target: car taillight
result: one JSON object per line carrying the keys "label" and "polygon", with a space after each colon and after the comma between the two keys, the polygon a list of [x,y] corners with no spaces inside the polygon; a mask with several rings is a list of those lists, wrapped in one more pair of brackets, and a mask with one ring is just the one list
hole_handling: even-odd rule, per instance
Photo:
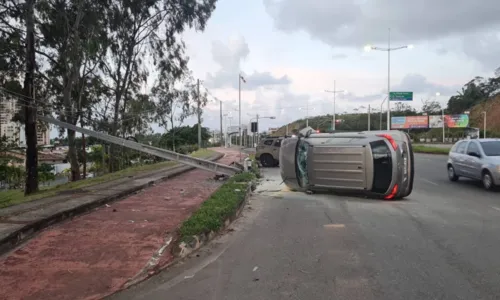
{"label": "car taillight", "polygon": [[387,134],[378,134],[377,136],[386,138],[390,143],[395,151],[396,149],[397,151],[398,146],[394,139],[393,139],[391,135]]}
{"label": "car taillight", "polygon": [[398,186],[396,183],[392,190],[390,194],[385,197],[384,199],[388,200],[393,199],[396,195],[398,191]]}

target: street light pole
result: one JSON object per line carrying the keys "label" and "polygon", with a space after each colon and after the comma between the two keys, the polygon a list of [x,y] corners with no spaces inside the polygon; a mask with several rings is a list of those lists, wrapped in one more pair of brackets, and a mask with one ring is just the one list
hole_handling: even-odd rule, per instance
{"label": "street light pole", "polygon": [[371,115],[371,107],[372,106],[368,105],[368,131],[372,130],[371,129],[371,123],[370,123],[371,121],[370,119]]}
{"label": "street light pole", "polygon": [[382,130],[382,126],[383,110],[383,105],[387,98],[387,97],[385,98],[384,99],[381,104],[380,113],[380,121],[379,130]]}
{"label": "street light pole", "polygon": [[483,121],[483,138],[486,138],[486,111],[483,111],[484,116]]}
{"label": "street light pole", "polygon": [[336,119],[336,80],[334,80],[334,85],[333,98],[333,118],[332,127],[332,131],[335,131]]}
{"label": "street light pole", "polygon": [[306,106],[306,127],[308,127],[308,121],[309,115],[308,111],[309,113],[308,108],[308,102],[309,102],[307,99]]}
{"label": "street light pole", "polygon": [[387,130],[390,130],[390,79],[390,75],[391,51],[393,51],[403,49],[412,49],[414,45],[409,45],[392,48],[391,47],[391,34],[390,36],[391,31],[389,27],[388,32],[388,47],[386,48],[379,47],[368,45],[364,47],[365,51],[377,50],[382,51],[387,51],[388,53],[388,70],[387,91],[388,100],[387,103]]}
{"label": "street light pole", "polygon": [[442,131],[443,145],[445,142],[445,123],[446,123],[445,121],[444,108],[442,108]]}
{"label": "street light pole", "polygon": [[390,57],[391,52],[391,48],[390,47],[391,43],[390,32],[390,27],[388,30],[388,46],[387,50],[388,56],[388,70],[387,89],[388,98],[387,105],[387,129],[389,132],[390,128],[390,122],[391,124],[390,117],[390,61],[391,55]]}
{"label": "street light pole", "polygon": [[242,80],[245,84],[246,82],[246,81],[240,72],[238,75],[239,77],[239,89],[238,87],[239,93],[239,128],[240,148],[239,159],[241,163],[242,158],[241,147],[242,149],[243,143],[243,139],[241,123],[241,82]]}
{"label": "street light pole", "polygon": [[224,146],[223,129],[223,114],[222,105],[222,101],[218,101],[220,102],[220,143],[222,148]]}
{"label": "street light pole", "polygon": [[324,91],[328,93],[333,93],[333,110],[332,127],[332,131],[335,131],[336,127],[336,94],[338,93],[342,93],[346,94],[348,92],[345,90],[341,90],[337,91],[336,88],[336,80],[334,80],[334,82],[333,91],[327,90]]}

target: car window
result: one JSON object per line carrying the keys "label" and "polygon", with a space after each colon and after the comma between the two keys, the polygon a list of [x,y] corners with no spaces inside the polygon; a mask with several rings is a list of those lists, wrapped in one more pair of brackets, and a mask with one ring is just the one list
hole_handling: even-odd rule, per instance
{"label": "car window", "polygon": [[484,154],[487,156],[500,156],[500,141],[485,141],[480,143],[483,149]]}
{"label": "car window", "polygon": [[274,144],[274,146],[279,147],[281,146],[281,139],[277,139]]}
{"label": "car window", "polygon": [[265,140],[264,143],[266,145],[271,146],[273,144],[273,140]]}
{"label": "car window", "polygon": [[480,153],[478,145],[474,142],[470,142],[467,150],[467,153],[473,152],[479,154],[480,154]]}
{"label": "car window", "polygon": [[457,145],[456,150],[455,152],[460,153],[465,153],[466,143],[467,142],[461,142]]}

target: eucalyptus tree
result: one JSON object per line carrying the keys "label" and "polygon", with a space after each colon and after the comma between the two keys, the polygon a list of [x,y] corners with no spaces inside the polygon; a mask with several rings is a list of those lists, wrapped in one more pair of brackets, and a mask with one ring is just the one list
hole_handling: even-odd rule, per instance
{"label": "eucalyptus tree", "polygon": [[[215,8],[216,0],[134,0],[124,1],[116,0],[111,2],[108,14],[109,22],[109,36],[110,46],[106,57],[102,60],[101,69],[106,76],[113,94],[112,112],[113,116],[109,133],[118,136],[123,129],[120,119],[126,119],[127,110],[131,107],[128,103],[137,97],[141,86],[145,84],[152,68],[156,68],[160,77],[167,75],[175,82],[185,74],[187,67],[187,58],[184,52],[185,46],[180,36],[186,29],[204,30],[207,22]],[[116,165],[112,163],[109,171],[116,169]],[[152,67],[149,63],[150,58],[152,62]],[[112,150],[111,155],[117,154]]]}

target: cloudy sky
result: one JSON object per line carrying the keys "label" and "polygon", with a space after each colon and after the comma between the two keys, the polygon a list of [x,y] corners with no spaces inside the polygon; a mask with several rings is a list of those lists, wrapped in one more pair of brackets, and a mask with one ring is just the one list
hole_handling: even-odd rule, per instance
{"label": "cloudy sky", "polygon": [[[500,7],[497,0],[482,0],[481,5],[471,0],[422,0],[418,1],[394,0],[219,0],[215,11],[204,33],[188,32],[185,37],[191,59],[190,66],[196,78],[203,80],[203,85],[213,96],[223,101],[224,114],[231,114],[233,126],[238,123],[238,72],[243,73],[247,83],[242,85],[242,123],[249,123],[250,115],[277,116],[276,120],[261,120],[261,131],[306,116],[309,105],[309,115],[333,113],[333,96],[324,92],[325,88],[333,91],[334,81],[338,90],[348,90],[347,95],[337,95],[336,112],[349,112],[361,106],[379,108],[387,90],[387,52],[379,51],[363,52],[365,44],[388,47],[388,28],[391,28],[391,48],[413,44],[413,49],[403,49],[391,52],[391,91],[414,91],[413,107],[420,108],[422,99],[427,99],[439,91],[438,101],[444,104],[462,85],[475,76],[491,76],[496,68],[500,67],[500,39],[497,32],[500,27]],[[205,108],[204,126],[219,128],[219,106],[215,101]]]}

